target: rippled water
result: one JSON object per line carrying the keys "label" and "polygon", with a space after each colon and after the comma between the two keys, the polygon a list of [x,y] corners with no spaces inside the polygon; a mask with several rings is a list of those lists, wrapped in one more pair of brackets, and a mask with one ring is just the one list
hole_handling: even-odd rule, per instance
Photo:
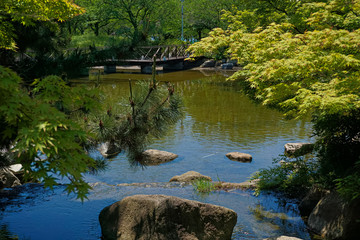
{"label": "rippled water", "polygon": [[[251,191],[221,191],[206,195],[199,195],[193,191],[192,187],[166,184],[172,176],[177,175],[193,170],[222,181],[237,182],[245,181],[254,172],[261,168],[270,166],[273,158],[283,153],[284,144],[288,142],[308,141],[312,126],[306,121],[287,121],[277,112],[253,103],[235,87],[227,87],[209,83],[213,81],[222,81],[226,78],[220,74],[212,74],[206,75],[198,71],[184,71],[157,75],[160,81],[170,81],[175,84],[176,90],[183,96],[185,116],[163,139],[155,139],[150,148],[174,152],[180,156],[174,161],[156,166],[149,166],[143,169],[131,167],[125,155],[121,154],[110,161],[108,170],[97,175],[87,175],[85,180],[95,184],[88,201],[82,203],[63,193],[60,186],[52,192],[44,190],[35,185],[30,185],[17,189],[18,194],[11,199],[1,198],[2,211],[0,217],[1,225],[7,226],[7,230],[17,235],[22,239],[99,239],[101,234],[97,217],[102,208],[127,196],[138,194],[165,194],[212,203],[234,209],[238,214],[238,222],[235,228],[233,239],[262,239],[268,237],[284,235],[295,236],[305,239],[310,239],[304,224],[299,216],[296,205],[289,200],[278,198],[271,194],[264,194],[255,198]],[[107,93],[109,101],[129,97],[128,79],[138,80],[148,78],[148,75],[134,74],[111,74],[101,78],[101,88]],[[253,163],[242,163],[231,161],[225,157],[225,153],[236,151],[248,153],[253,156]],[[137,187],[120,187],[115,185],[121,183],[139,183],[141,182],[156,182],[160,184]],[[76,82],[81,82],[85,79],[80,79]]]}

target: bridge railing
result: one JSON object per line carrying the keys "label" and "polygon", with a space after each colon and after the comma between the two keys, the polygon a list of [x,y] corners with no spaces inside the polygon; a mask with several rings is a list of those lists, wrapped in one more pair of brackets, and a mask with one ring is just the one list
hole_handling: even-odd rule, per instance
{"label": "bridge railing", "polygon": [[187,56],[186,49],[187,49],[189,45],[170,45],[148,46],[144,46],[136,47],[134,50],[134,57],[138,59],[147,60],[152,59],[155,54],[157,59],[171,59],[182,58],[186,56]]}

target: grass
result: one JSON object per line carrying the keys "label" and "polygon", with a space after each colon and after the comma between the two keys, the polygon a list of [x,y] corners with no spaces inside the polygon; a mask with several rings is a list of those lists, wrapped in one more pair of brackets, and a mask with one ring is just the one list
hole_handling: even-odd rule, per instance
{"label": "grass", "polygon": [[201,178],[202,179],[197,179],[192,182],[192,186],[193,186],[195,191],[202,193],[208,193],[216,190],[216,184],[215,184],[211,181],[210,180]]}

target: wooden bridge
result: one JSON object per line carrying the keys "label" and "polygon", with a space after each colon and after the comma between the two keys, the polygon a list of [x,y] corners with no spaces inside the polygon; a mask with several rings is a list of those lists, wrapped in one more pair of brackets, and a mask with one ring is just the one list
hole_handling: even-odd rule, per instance
{"label": "wooden bridge", "polygon": [[153,56],[156,56],[156,66],[163,66],[164,71],[168,71],[181,70],[191,68],[195,66],[195,63],[191,63],[188,61],[183,61],[190,56],[188,54],[186,51],[188,45],[163,45],[161,46],[144,46],[135,48],[132,54],[131,59],[117,59],[114,57],[101,62],[102,65],[104,65],[104,69],[106,73],[112,73],[116,72],[116,66],[118,65],[141,66],[141,73],[149,74],[152,70]]}

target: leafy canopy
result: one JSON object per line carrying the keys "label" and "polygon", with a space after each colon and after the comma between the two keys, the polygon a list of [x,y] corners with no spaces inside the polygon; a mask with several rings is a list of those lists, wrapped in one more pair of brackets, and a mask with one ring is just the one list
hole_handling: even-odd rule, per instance
{"label": "leafy canopy", "polygon": [[16,46],[14,40],[15,36],[13,22],[18,22],[24,25],[33,25],[37,21],[51,21],[55,20],[59,21],[63,21],[79,14],[83,13],[83,9],[74,4],[73,4],[71,0],[2,0],[0,3],[0,48],[11,49],[15,50]]}
{"label": "leafy canopy", "polygon": [[[265,105],[279,109],[289,118],[297,118],[310,115],[314,124],[314,133],[317,138],[318,152],[318,158],[320,162],[320,171],[322,175],[333,176],[327,183],[332,186],[334,178],[340,178],[336,181],[341,193],[353,193],[352,198],[360,196],[350,184],[356,182],[358,187],[359,171],[356,162],[360,161],[360,130],[358,126],[360,122],[360,32],[359,28],[360,18],[360,0],[294,1],[276,1],[265,0],[254,2],[255,6],[260,7],[256,3],[263,2],[270,11],[261,11],[253,6],[241,11],[236,9],[224,13],[223,18],[228,27],[222,29],[218,28],[213,29],[207,37],[189,47],[189,51],[195,56],[205,56],[218,59],[218,57],[236,59],[243,68],[227,80],[236,81],[242,85],[244,92],[257,101]],[[259,16],[257,21],[248,21],[243,17],[250,13]],[[271,24],[263,19],[275,19]],[[275,14],[279,14],[278,18],[274,18]]]}

